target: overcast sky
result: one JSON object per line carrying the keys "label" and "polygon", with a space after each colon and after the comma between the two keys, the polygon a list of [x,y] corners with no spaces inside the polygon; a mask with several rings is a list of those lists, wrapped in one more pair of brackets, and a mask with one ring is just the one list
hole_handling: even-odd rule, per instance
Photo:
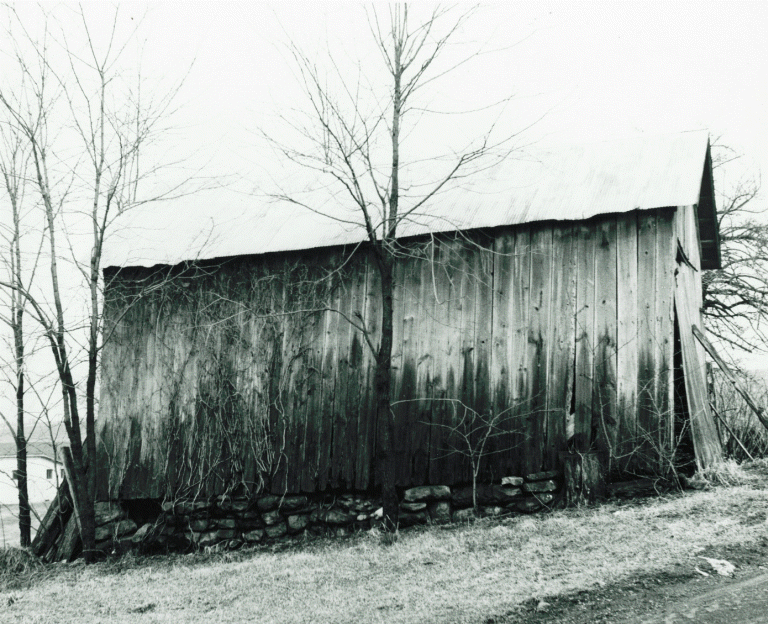
{"label": "overcast sky", "polygon": [[[545,112],[545,117],[526,133],[525,140],[559,143],[705,128],[743,153],[746,167],[768,171],[768,35],[768,2],[639,2],[505,2],[481,7],[456,39],[465,45],[457,54],[472,50],[476,44],[501,51],[485,55],[435,87],[439,98],[453,97],[458,107],[509,93],[517,94],[508,112],[524,126]],[[380,60],[372,49],[364,7],[356,4],[161,3],[151,5],[145,19],[147,43],[144,53],[145,66],[172,76],[194,63],[182,93],[185,119],[197,140],[217,150],[216,166],[228,166],[238,158],[256,165],[260,157],[250,130],[261,127],[277,111],[296,105],[299,93],[285,45],[290,39],[320,59],[327,48],[343,63],[360,58],[366,72],[380,72]],[[125,5],[138,16],[143,10],[141,5]]]}
{"label": "overcast sky", "polygon": [[[728,181],[719,172],[715,184],[722,189],[741,175],[757,176],[768,169],[768,116],[765,103],[768,87],[768,2],[636,2],[508,2],[482,5],[457,35],[445,59],[448,63],[480,49],[483,53],[426,91],[422,103],[436,109],[461,111],[516,95],[504,109],[504,122],[511,131],[528,128],[520,137],[521,144],[550,145],[706,128],[744,156],[740,165],[730,167]],[[178,97],[180,108],[162,148],[170,159],[179,158],[206,175],[227,177],[232,186],[152,208],[157,211],[215,214],[219,206],[237,203],[252,211],[265,209],[257,193],[275,177],[278,160],[259,137],[259,131],[278,128],[278,115],[302,107],[301,90],[287,45],[292,41],[322,66],[329,54],[346,75],[374,83],[382,76],[381,58],[372,45],[369,26],[370,6],[348,3],[161,3],[120,3],[117,16],[121,33],[139,23],[140,49],[129,48],[124,59],[141,61],[148,88],[168,89],[186,76]],[[472,118],[464,125],[453,115],[427,122],[429,142],[448,146],[465,143],[485,120]],[[85,11],[94,33],[107,33],[114,14],[114,4],[85,3]],[[54,6],[65,32],[76,32],[73,4]],[[8,41],[0,42],[0,76],[11,58],[2,54]],[[34,5],[19,5],[21,15],[34,14]],[[376,10],[386,15],[387,5],[378,4]],[[413,11],[425,11],[421,3]]]}

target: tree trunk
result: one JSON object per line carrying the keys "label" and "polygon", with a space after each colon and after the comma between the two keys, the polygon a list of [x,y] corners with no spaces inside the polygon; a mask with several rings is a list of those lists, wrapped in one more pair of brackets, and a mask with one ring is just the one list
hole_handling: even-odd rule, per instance
{"label": "tree trunk", "polygon": [[16,368],[16,403],[17,413],[16,436],[17,482],[19,505],[19,519],[20,545],[24,548],[29,547],[31,543],[31,514],[28,491],[27,460],[27,442],[25,434],[24,418],[25,414],[24,403],[25,384],[24,371],[23,310],[17,294],[13,293],[15,302],[13,313]]}
{"label": "tree trunk", "polygon": [[396,457],[394,451],[394,415],[390,406],[391,383],[391,358],[393,342],[393,295],[394,289],[393,258],[385,253],[377,254],[377,263],[381,274],[382,308],[381,340],[376,363],[375,385],[376,393],[378,433],[378,447],[376,455],[378,463],[379,481],[381,488],[385,530],[393,531],[397,530],[399,505],[396,489]]}

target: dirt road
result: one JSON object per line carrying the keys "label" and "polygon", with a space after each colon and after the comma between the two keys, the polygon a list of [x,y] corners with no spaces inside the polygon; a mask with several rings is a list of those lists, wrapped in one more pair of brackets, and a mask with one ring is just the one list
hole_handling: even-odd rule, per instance
{"label": "dirt road", "polygon": [[[698,624],[749,624],[768,623],[768,541],[754,548],[728,548],[709,553],[710,557],[727,560],[737,567],[732,577],[721,577],[703,561],[701,566],[683,566],[679,571],[635,578],[616,585],[601,587],[568,595],[529,601],[521,610],[485,622],[485,624],[594,624],[677,624],[694,622]],[[709,575],[704,577],[695,567]]]}
{"label": "dirt road", "polygon": [[626,621],[639,624],[675,624],[683,622],[694,622],[702,624],[768,623],[768,572],[748,579],[730,583],[691,597],[676,600],[656,612]]}

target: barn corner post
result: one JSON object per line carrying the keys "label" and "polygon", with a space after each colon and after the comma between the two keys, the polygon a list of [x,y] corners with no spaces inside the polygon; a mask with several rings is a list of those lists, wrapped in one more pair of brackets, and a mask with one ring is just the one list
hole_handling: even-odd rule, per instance
{"label": "barn corner post", "polygon": [[723,450],[709,403],[709,389],[706,377],[706,361],[704,347],[695,335],[702,324],[703,291],[701,275],[702,267],[718,268],[719,264],[719,239],[715,235],[715,247],[702,247],[701,232],[707,225],[705,218],[709,215],[712,222],[709,227],[717,228],[714,199],[711,184],[711,164],[708,145],[699,200],[694,204],[680,206],[675,212],[673,225],[675,238],[674,253],[676,265],[674,291],[675,320],[678,327],[687,414],[690,424],[697,469],[704,472],[715,471],[723,460]]}

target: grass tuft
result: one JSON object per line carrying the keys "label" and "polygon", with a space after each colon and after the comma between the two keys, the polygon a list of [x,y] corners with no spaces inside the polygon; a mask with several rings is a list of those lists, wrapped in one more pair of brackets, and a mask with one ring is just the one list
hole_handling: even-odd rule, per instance
{"label": "grass tuft", "polygon": [[718,464],[698,473],[703,479],[712,484],[727,486],[739,486],[748,484],[752,482],[753,477],[745,471],[743,467],[738,462],[733,459],[726,459]]}
{"label": "grass tuft", "polygon": [[37,576],[45,570],[44,565],[31,553],[28,550],[14,547],[0,548],[0,590],[28,585]]}

